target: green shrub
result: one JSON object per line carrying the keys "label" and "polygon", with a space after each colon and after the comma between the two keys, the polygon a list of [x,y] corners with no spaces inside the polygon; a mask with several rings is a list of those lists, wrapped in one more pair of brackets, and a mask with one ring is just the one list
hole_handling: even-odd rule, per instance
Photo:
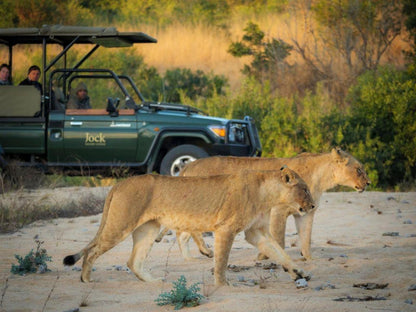
{"label": "green shrub", "polygon": [[201,289],[197,286],[198,283],[193,284],[190,288],[185,287],[187,282],[186,279],[183,275],[175,282],[173,282],[173,289],[169,292],[162,292],[159,296],[155,301],[159,306],[166,305],[175,305],[175,310],[179,310],[183,307],[191,307],[199,305],[200,300],[204,297],[197,292]]}
{"label": "green shrub", "polygon": [[35,273],[37,272],[42,273],[50,271],[47,266],[47,261],[52,261],[50,256],[47,255],[46,249],[41,248],[41,245],[45,242],[34,239],[37,245],[36,252],[33,251],[33,249],[24,257],[17,255],[14,256],[18,261],[19,264],[17,265],[12,264],[11,273],[15,274],[24,275],[27,273]]}

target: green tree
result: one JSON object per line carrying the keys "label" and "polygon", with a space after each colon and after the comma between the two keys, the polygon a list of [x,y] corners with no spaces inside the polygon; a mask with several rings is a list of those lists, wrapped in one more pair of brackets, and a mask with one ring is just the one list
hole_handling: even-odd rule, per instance
{"label": "green tree", "polygon": [[272,89],[283,87],[285,80],[285,76],[290,68],[290,67],[286,60],[292,50],[292,46],[280,39],[273,38],[269,39],[265,39],[265,35],[258,25],[250,21],[244,29],[245,34],[243,36],[241,41],[232,42],[228,50],[230,54],[236,57],[251,56],[252,58],[250,65],[245,65],[242,72],[248,76],[253,76],[259,81],[263,82],[268,80],[273,83]]}
{"label": "green tree", "polygon": [[357,84],[352,88],[349,97],[351,104],[351,114],[344,141],[351,150],[355,151],[362,156],[362,161],[377,171],[379,187],[395,186],[403,182],[414,183],[416,176],[416,89],[414,88],[416,81],[408,76],[406,72],[398,71],[388,67],[384,67],[375,72],[369,72],[359,77]]}

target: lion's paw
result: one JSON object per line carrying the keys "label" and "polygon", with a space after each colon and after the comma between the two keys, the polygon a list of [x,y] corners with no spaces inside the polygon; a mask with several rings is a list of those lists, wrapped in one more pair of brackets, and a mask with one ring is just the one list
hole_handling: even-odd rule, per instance
{"label": "lion's paw", "polygon": [[296,275],[295,279],[294,279],[295,281],[299,279],[306,279],[304,280],[309,281],[311,278],[311,274],[302,270],[303,269],[294,269],[293,271]]}

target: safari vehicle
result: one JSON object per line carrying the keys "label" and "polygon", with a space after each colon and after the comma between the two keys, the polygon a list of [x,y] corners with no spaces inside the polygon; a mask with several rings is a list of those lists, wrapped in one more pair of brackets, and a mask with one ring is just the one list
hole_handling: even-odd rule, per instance
{"label": "safari vehicle", "polygon": [[[39,166],[45,169],[55,167],[75,169],[86,168],[112,168],[122,166],[135,169],[138,173],[158,172],[162,174],[177,175],[185,164],[196,159],[213,155],[261,156],[261,146],[255,125],[250,117],[246,117],[242,120],[230,120],[214,117],[209,117],[196,108],[179,104],[151,102],[145,100],[130,77],[121,75],[110,69],[82,68],[83,63],[100,47],[109,48],[127,47],[137,43],[157,43],[156,39],[142,32],[120,32],[111,27],[84,27],[55,25],[38,28],[0,28],[0,46],[8,47],[9,63],[13,74],[13,51],[15,46],[24,44],[41,46],[42,54],[41,74],[43,90],[42,94],[32,86],[0,86],[0,161],[3,166],[12,158],[17,158],[20,166]],[[80,80],[88,86],[92,109],[68,109],[66,105],[73,89]],[[67,57],[68,50],[78,45],[91,46],[85,55],[70,66]],[[47,60],[47,47],[58,44],[62,49],[52,60]]]}

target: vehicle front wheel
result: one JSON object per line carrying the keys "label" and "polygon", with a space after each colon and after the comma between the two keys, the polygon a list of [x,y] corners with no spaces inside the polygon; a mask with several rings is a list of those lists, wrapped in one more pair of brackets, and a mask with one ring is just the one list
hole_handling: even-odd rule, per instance
{"label": "vehicle front wheel", "polygon": [[187,145],[180,145],[172,149],[166,154],[161,163],[160,170],[160,174],[174,176],[178,176],[183,168],[187,163],[192,162],[198,159],[207,157],[209,156],[207,152],[201,148],[194,145]]}

